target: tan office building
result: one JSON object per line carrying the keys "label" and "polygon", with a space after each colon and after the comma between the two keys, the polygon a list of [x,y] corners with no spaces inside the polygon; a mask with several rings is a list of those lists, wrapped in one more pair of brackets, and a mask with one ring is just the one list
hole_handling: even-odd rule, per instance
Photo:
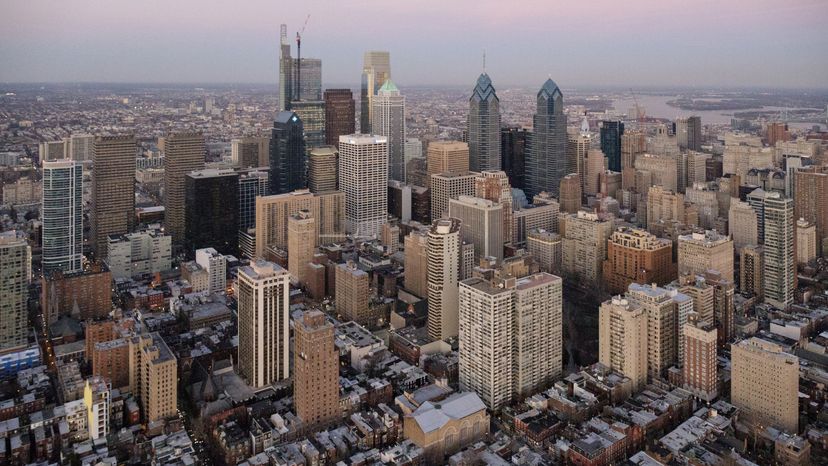
{"label": "tan office building", "polygon": [[298,190],[290,193],[268,196],[256,197],[256,257],[263,257],[268,248],[284,249],[288,247],[288,240],[287,233],[289,216],[296,214],[301,210],[307,210],[312,218],[316,219],[314,246],[337,241],[344,239],[344,194],[339,191],[330,191],[314,194],[307,190]]}
{"label": "tan office building", "polygon": [[475,180],[475,196],[479,198],[486,199],[499,204],[503,205],[503,232],[502,236],[504,243],[509,243],[513,242],[513,204],[511,188],[508,177],[504,171],[482,171]]}
{"label": "tan office building", "polygon": [[559,192],[560,194],[560,208],[561,212],[572,213],[576,213],[580,209],[582,201],[582,181],[579,174],[568,174],[561,179]]}
{"label": "tan office building", "polygon": [[311,149],[308,158],[308,187],[311,192],[316,194],[331,191],[337,190],[338,186],[338,152],[335,146],[320,146]]}
{"label": "tan office building", "polygon": [[734,277],[734,243],[728,236],[722,235],[713,230],[709,230],[704,233],[693,233],[686,235],[680,235],[678,239],[678,274],[690,273],[696,275],[703,275],[709,270],[715,270],[721,273],[722,277],[732,282]]}
{"label": "tan office building", "polygon": [[469,171],[469,148],[467,143],[458,141],[433,141],[428,144],[427,153],[427,166],[428,182],[430,182],[431,175],[446,173],[461,174]]}
{"label": "tan office building", "polygon": [[746,202],[739,201],[734,199],[730,203],[728,222],[729,232],[733,238],[734,246],[737,250],[741,250],[745,246],[759,244],[758,231],[758,220],[756,212],[752,206]]}
{"label": "tan office building", "polygon": [[503,235],[503,222],[505,206],[486,199],[462,195],[455,199],[449,200],[449,217],[460,219],[461,223],[460,227],[461,237],[463,241],[474,245],[474,253],[476,259],[483,257],[495,257],[498,261],[503,259],[504,240]]}
{"label": "tan office building", "polygon": [[427,233],[421,230],[414,230],[404,238],[405,258],[404,285],[406,290],[421,298],[426,298],[428,294],[427,277],[428,237]]}
{"label": "tan office building", "polygon": [[166,232],[172,236],[173,245],[182,245],[185,237],[185,179],[187,174],[193,171],[205,169],[205,140],[203,134],[199,132],[189,133],[172,133],[168,137],[159,139],[159,148],[163,148],[164,156],[165,182],[165,218]]}
{"label": "tan office building", "polygon": [[479,173],[475,172],[463,172],[461,173],[448,173],[434,174],[429,177],[431,186],[430,190],[431,196],[431,219],[436,220],[443,217],[448,214],[449,200],[458,198],[461,195],[474,196],[475,192],[475,181]]}
{"label": "tan office building", "polygon": [[[97,258],[106,258],[109,235],[122,235],[130,232],[135,225],[135,177],[136,141],[133,134],[123,136],[96,136],[93,146],[93,167],[91,191],[90,224],[90,245]],[[183,175],[181,181],[183,202]]]}
{"label": "tan office building", "polygon": [[301,210],[288,218],[288,269],[291,275],[291,279],[303,285],[305,284],[308,278],[308,264],[312,261],[315,250],[316,234],[317,234],[316,221],[307,210]]}

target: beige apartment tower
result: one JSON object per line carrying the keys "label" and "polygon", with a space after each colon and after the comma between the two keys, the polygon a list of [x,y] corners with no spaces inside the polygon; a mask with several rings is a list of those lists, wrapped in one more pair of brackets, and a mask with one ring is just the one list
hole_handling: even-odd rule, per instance
{"label": "beige apartment tower", "polygon": [[405,263],[404,282],[405,289],[421,298],[426,298],[428,295],[427,261],[428,255],[428,234],[420,230],[414,230],[405,237],[404,242]]}
{"label": "beige apartment tower", "polygon": [[309,430],[330,424],[339,420],[341,416],[339,389],[339,354],[334,343],[334,326],[326,320],[325,314],[318,310],[311,310],[303,313],[300,319],[294,321],[295,332],[294,367],[294,402],[297,415],[301,418],[304,428]]}
{"label": "beige apartment tower", "polygon": [[722,235],[714,230],[708,230],[703,233],[693,233],[686,235],[680,235],[678,239],[678,274],[704,275],[708,270],[716,270],[727,280],[732,282],[734,277],[734,243],[728,236]]}
{"label": "beige apartment tower", "polygon": [[315,246],[317,235],[316,221],[311,215],[309,210],[301,210],[288,218],[288,269],[291,275],[291,279],[303,285],[307,284],[308,274],[308,264],[312,261],[315,250]]}
{"label": "beige apartment tower", "polygon": [[484,171],[476,178],[475,185],[475,196],[479,198],[486,199],[499,204],[503,205],[503,231],[502,238],[504,243],[509,243],[513,242],[513,220],[514,218],[512,193],[507,174],[503,171]]}
{"label": "beige apartment tower", "polygon": [[[95,138],[93,146],[93,168],[91,189],[90,228],[90,240],[92,249],[98,258],[106,258],[109,235],[122,235],[130,232],[135,225],[135,177],[136,141],[134,135],[123,136],[99,136]],[[183,185],[184,181],[182,175],[182,204],[183,202]]]}
{"label": "beige apartment tower", "polygon": [[468,172],[469,170],[469,148],[467,143],[458,141],[433,141],[428,144],[427,153],[427,157],[428,181],[430,182],[431,175],[446,173],[458,174]]}
{"label": "beige apartment tower", "polygon": [[308,158],[308,187],[311,192],[316,194],[336,190],[338,187],[337,183],[338,173],[337,169],[338,157],[338,152],[335,146],[320,146],[311,149]]}
{"label": "beige apartment tower", "polygon": [[621,297],[615,297],[601,304],[599,311],[599,362],[609,368],[620,372],[631,379],[633,393],[644,387],[647,382],[647,338],[648,328],[647,315],[644,309],[639,305]]}
{"label": "beige apartment tower", "polygon": [[163,339],[158,333],[153,333],[131,337],[128,344],[130,352],[130,387],[137,393],[142,405],[144,417],[147,422],[154,422],[175,417],[177,413],[177,382],[178,378],[176,358]]}
{"label": "beige apartment tower", "polygon": [[746,246],[759,244],[758,231],[759,231],[756,211],[749,203],[731,199],[728,217],[728,222],[729,232],[732,237],[735,249],[739,250]]}
{"label": "beige apartment tower", "polygon": [[515,335],[513,361],[513,371],[514,395],[521,398],[534,394],[549,386],[562,375],[563,354],[562,313],[562,278],[546,273],[539,273],[517,279],[515,289]]}
{"label": "beige apartment tower", "polygon": [[256,198],[256,257],[263,257],[268,248],[284,249],[288,247],[288,218],[302,210],[307,210],[312,218],[316,220],[315,227],[314,246],[344,239],[344,225],[345,195],[339,191],[328,191],[317,194],[312,193],[308,190],[298,190],[293,192],[284,194],[267,196],[260,196]]}
{"label": "beige apartment tower", "polygon": [[573,214],[578,212],[580,209],[582,201],[582,182],[580,176],[577,174],[568,174],[561,179],[559,191],[560,199],[560,211]]}
{"label": "beige apartment tower", "polygon": [[633,228],[621,227],[613,232],[607,244],[607,260],[603,262],[603,275],[604,285],[609,292],[615,294],[623,293],[631,283],[647,284],[654,283],[662,286],[667,284],[675,278],[676,272],[672,259],[672,243],[669,239],[658,238],[644,230]]}
{"label": "beige apartment tower", "polygon": [[12,230],[0,233],[0,354],[25,348],[28,343],[28,316],[27,312],[28,294],[28,288],[31,277],[31,251],[24,233]]}
{"label": "beige apartment tower", "polygon": [[436,340],[457,336],[459,324],[458,309],[458,283],[460,279],[461,235],[461,222],[458,218],[436,219],[427,235],[428,318],[427,322],[429,336]]}
{"label": "beige apartment tower", "polygon": [[449,217],[456,218],[461,221],[461,237],[464,242],[474,244],[475,259],[483,257],[493,257],[499,261],[503,259],[504,240],[503,233],[504,205],[485,199],[463,195],[449,201]]}
{"label": "beige apartment tower", "polygon": [[[647,368],[648,376],[652,379],[662,378],[668,368],[675,364],[678,351],[677,323],[678,319],[676,302],[673,298],[671,291],[652,285],[641,285],[634,283],[629,286],[626,296],[629,301],[638,305],[644,310],[647,316],[648,327],[647,336]],[[688,305],[693,306],[688,298]]]}
{"label": "beige apartment tower", "polygon": [[370,294],[370,279],[368,273],[358,268],[353,261],[336,265],[335,274],[335,300],[337,312],[346,320],[352,320],[363,326],[372,327],[376,324],[371,321],[371,314],[369,306]]}
{"label": "beige apartment tower", "polygon": [[817,245],[816,228],[814,224],[809,222],[801,217],[796,223],[796,255],[798,264],[806,264],[817,257]]}
{"label": "beige apartment tower", "polygon": [[189,132],[187,133],[172,133],[168,137],[159,139],[159,146],[163,147],[165,176],[165,224],[167,228],[167,233],[172,236],[173,245],[183,245],[185,234],[185,179],[187,174],[193,171],[205,169],[205,140],[203,134],[199,132]]}
{"label": "beige apartment tower", "polygon": [[828,195],[828,167],[808,167],[795,171],[795,218],[802,218],[815,225],[816,233],[817,255],[828,255],[826,238],[828,238]]}
{"label": "beige apartment tower", "polygon": [[430,176],[431,212],[431,219],[434,220],[441,218],[448,214],[449,200],[458,198],[461,195],[474,196],[476,179],[479,173],[475,172],[462,172],[460,173],[443,173]]}
{"label": "beige apartment tower", "polygon": [[613,222],[601,219],[597,214],[580,211],[576,214],[563,217],[563,248],[562,271],[567,277],[584,286],[599,286],[602,275],[603,263],[606,259],[607,243],[613,229]]}

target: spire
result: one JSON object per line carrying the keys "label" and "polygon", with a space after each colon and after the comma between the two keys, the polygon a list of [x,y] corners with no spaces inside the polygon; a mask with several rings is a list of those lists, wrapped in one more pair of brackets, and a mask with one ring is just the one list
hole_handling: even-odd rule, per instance
{"label": "spire", "polygon": [[483,66],[483,70],[482,70],[485,75],[486,71],[486,50],[484,47],[483,52],[483,63],[482,61]]}

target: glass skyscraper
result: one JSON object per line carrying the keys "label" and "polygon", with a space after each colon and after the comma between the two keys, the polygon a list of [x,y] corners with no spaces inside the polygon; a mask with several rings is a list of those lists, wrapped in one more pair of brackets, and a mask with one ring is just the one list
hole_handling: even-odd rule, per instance
{"label": "glass skyscraper", "polygon": [[566,116],[563,112],[563,95],[554,80],[548,79],[537,94],[537,110],[533,120],[534,129],[531,140],[531,146],[526,159],[525,173],[526,179],[526,194],[529,199],[543,191],[557,198],[561,180],[567,175],[568,167],[566,150],[567,144],[567,127]]}
{"label": "glass skyscraper", "polygon": [[186,207],[185,212],[186,246],[189,254],[194,254],[197,249],[213,247],[222,254],[237,255],[239,243],[238,233],[239,223],[239,211],[238,194],[239,174],[231,169],[205,169],[187,174],[185,180],[185,197]]}
{"label": "glass skyscraper", "polygon": [[270,144],[270,186],[271,194],[282,194],[304,188],[306,184],[306,159],[303,122],[296,113],[289,111],[282,111],[277,114],[272,130]]}
{"label": "glass skyscraper", "polygon": [[468,131],[469,159],[469,167],[471,171],[501,170],[501,152],[499,99],[488,75],[484,72],[479,77],[469,100]]}
{"label": "glass skyscraper", "polygon": [[405,181],[404,150],[406,129],[405,124],[405,98],[393,82],[389,78],[379,90],[373,100],[372,129],[374,134],[388,137],[389,179],[399,181]]}
{"label": "glass skyscraper", "polygon": [[624,126],[622,122],[618,121],[605,121],[601,122],[600,135],[600,141],[601,151],[606,155],[608,169],[615,172],[621,172],[621,137],[624,132]]}
{"label": "glass skyscraper", "polygon": [[53,161],[45,161],[43,165],[42,222],[42,266],[44,275],[57,270],[66,273],[82,271],[83,241],[82,165],[78,162],[64,159]]}

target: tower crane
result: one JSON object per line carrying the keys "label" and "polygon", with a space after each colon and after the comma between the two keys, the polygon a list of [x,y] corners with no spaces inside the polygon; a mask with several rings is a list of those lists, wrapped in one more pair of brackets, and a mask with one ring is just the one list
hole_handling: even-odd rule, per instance
{"label": "tower crane", "polygon": [[296,32],[297,52],[297,70],[296,93],[296,99],[301,101],[301,36],[304,32],[310,18],[310,14],[308,14],[304,23],[300,31]]}

